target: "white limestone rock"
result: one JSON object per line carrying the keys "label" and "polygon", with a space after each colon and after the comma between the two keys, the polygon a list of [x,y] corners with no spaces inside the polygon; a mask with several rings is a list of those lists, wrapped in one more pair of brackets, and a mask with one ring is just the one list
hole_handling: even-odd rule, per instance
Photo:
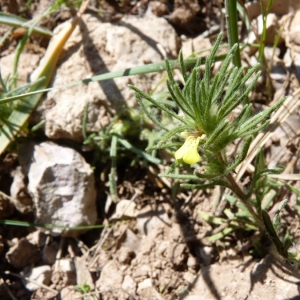
{"label": "white limestone rock", "polygon": [[[28,78],[29,76],[37,67],[40,57],[38,54],[22,52],[19,59],[18,70],[18,75],[17,86],[21,86],[28,83]],[[4,80],[5,81],[9,76],[11,77],[12,76],[13,68],[15,57],[15,52],[12,53],[5,56],[1,56],[0,60],[0,64],[1,76]]]}
{"label": "white limestone rock", "polygon": [[99,290],[99,292],[106,291],[112,289],[120,289],[123,281],[123,275],[121,270],[120,269],[118,263],[113,260],[109,260],[105,265],[101,271],[101,273],[99,278],[96,282],[96,286]]}
{"label": "white limestone rock", "polygon": [[[97,216],[95,199],[96,195],[94,184],[94,175],[90,165],[86,163],[83,157],[73,149],[55,144],[51,142],[44,142],[40,144],[33,144],[33,143],[22,145],[19,152],[19,160],[24,173],[28,176],[28,191],[31,196],[35,206],[36,222],[41,223],[72,227],[82,225],[92,225],[95,223]],[[52,234],[61,234],[65,236],[75,236],[82,232],[58,228],[50,230]]]}
{"label": "white limestone rock", "polygon": [[25,277],[31,279],[28,281],[22,278],[22,281],[27,290],[31,291],[35,291],[41,287],[40,283],[41,284],[48,286],[50,283],[52,272],[51,267],[47,265],[43,265],[45,266],[41,266],[32,268],[28,268],[24,271],[24,275]]}
{"label": "white limestone rock", "polygon": [[130,275],[125,275],[122,285],[122,289],[134,295],[135,295],[136,289],[136,283]]}
{"label": "white limestone rock", "polygon": [[[80,24],[72,34],[66,44],[53,82],[53,87],[58,86],[108,72],[127,69],[135,66],[163,61],[165,55],[160,52],[161,47],[168,57],[173,58],[177,57],[179,46],[178,38],[174,29],[165,19],[153,16],[144,18],[132,17],[125,17],[118,23],[102,23],[98,18],[85,13]],[[88,102],[88,116],[87,127],[88,131],[96,132],[109,123],[111,112],[117,111],[122,106],[132,106],[136,104],[134,93],[127,85],[133,83],[143,90],[148,91],[152,89],[161,78],[162,74],[156,73],[136,76],[130,78],[126,77],[103,81],[93,82],[59,90],[53,90],[48,93],[45,100],[38,106],[35,122],[45,118],[45,132],[48,137],[54,139],[66,138],[78,141],[82,141],[82,121],[84,109]],[[62,25],[55,30],[60,30]]]}

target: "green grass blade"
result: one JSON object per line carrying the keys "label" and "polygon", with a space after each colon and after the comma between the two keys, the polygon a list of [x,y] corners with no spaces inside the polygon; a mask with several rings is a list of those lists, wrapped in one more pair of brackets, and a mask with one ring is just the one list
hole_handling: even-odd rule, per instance
{"label": "green grass blade", "polygon": [[[45,79],[41,81],[40,80],[37,86],[32,86],[29,90],[29,92],[44,89],[47,87],[51,80],[56,67],[57,62],[64,45],[80,20],[83,12],[87,4],[86,2],[81,8],[76,17],[72,18],[72,22],[67,23],[63,30],[55,37],[52,44],[50,44],[42,61],[38,68],[33,73],[30,80],[36,81],[43,77]],[[42,97],[42,93],[36,93],[32,96],[27,96],[20,101],[16,106],[14,110],[9,117],[5,125],[0,129],[0,154],[3,153],[6,148],[15,137],[28,120],[31,113],[35,108]],[[20,99],[19,95],[14,99]],[[2,100],[7,100],[7,98]]]}
{"label": "green grass blade", "polygon": [[51,229],[59,228],[71,230],[87,230],[99,228],[103,228],[106,226],[104,225],[97,225],[77,226],[72,227],[56,225],[51,224],[47,224],[33,223],[20,221],[10,220],[5,220],[7,219],[1,220],[0,218],[0,224],[2,224],[7,226],[11,226],[30,227],[37,227]]}
{"label": "green grass blade", "polygon": [[111,167],[109,177],[108,175],[109,181],[109,186],[110,194],[112,198],[113,202],[117,203],[118,202],[117,187],[117,151],[118,137],[114,135],[113,134],[111,141],[110,149]]}
{"label": "green grass blade", "polygon": [[164,177],[176,179],[193,180],[199,181],[199,178],[197,176],[193,175],[177,174],[170,174],[163,173],[159,174],[159,177]]}
{"label": "green grass blade", "polygon": [[[148,154],[135,147],[126,140],[119,136],[118,137],[118,142],[122,144],[125,148],[131,151],[141,157],[150,162],[155,164],[159,164],[161,163],[160,159],[159,159]],[[118,136],[116,135],[115,135],[113,136]]]}
{"label": "green grass blade", "polygon": [[[21,17],[14,15],[1,12],[0,13],[0,24],[4,24],[13,27],[19,27],[30,28],[31,24],[29,21]],[[32,30],[33,33],[41,35],[45,37],[51,38],[52,36],[52,32],[46,28],[41,26],[35,25]]]}
{"label": "green grass blade", "polygon": [[[38,90],[34,90],[22,95],[13,96],[4,98],[0,100],[0,105],[2,101],[7,102],[17,100],[21,98],[50,91],[56,89],[54,90],[64,89],[78,85],[93,82],[95,82],[124,77],[135,75],[148,74],[148,73],[161,72],[166,70],[165,61],[157,63],[144,65],[135,67],[106,73],[97,75],[92,77],[76,81],[71,82],[65,85],[42,89]],[[179,60],[171,60],[169,61],[171,69],[176,69],[180,68]],[[193,67],[197,63],[197,59],[188,59],[184,61],[187,67]],[[215,61],[221,61],[225,59],[225,55],[222,55],[215,57]],[[200,59],[201,64],[204,64],[205,60],[205,57]]]}
{"label": "green grass blade", "polygon": [[[226,15],[227,15],[226,19],[227,23],[227,29],[230,48],[234,46],[232,45],[239,44],[238,33],[238,29],[237,8],[237,1],[235,0],[225,0]],[[239,48],[237,48],[237,50],[234,55],[233,58],[233,62],[235,66],[240,67],[241,67],[241,60]]]}

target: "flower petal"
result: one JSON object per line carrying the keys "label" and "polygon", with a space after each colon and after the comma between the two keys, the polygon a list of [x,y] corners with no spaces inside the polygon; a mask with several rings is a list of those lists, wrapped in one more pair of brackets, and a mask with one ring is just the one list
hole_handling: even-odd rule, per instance
{"label": "flower petal", "polygon": [[175,152],[175,158],[176,160],[183,159],[184,162],[188,164],[193,164],[199,162],[201,158],[198,152],[198,146],[200,139],[200,137],[189,136],[186,140],[184,144]]}
{"label": "flower petal", "polygon": [[183,158],[183,157],[186,151],[186,147],[185,143],[175,152],[174,156],[176,160],[184,159]]}

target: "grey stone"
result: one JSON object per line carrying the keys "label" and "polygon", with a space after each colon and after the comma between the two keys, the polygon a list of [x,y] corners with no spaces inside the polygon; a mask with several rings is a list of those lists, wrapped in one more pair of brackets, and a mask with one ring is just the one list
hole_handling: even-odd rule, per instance
{"label": "grey stone", "polygon": [[34,263],[38,261],[40,257],[39,254],[39,250],[37,246],[29,242],[26,238],[19,239],[21,240],[16,239],[15,243],[9,250],[6,254],[6,258],[9,263],[17,269],[21,269],[30,264]]}
{"label": "grey stone", "polygon": [[[50,224],[70,227],[84,225],[93,225],[97,219],[96,202],[95,204],[96,193],[94,183],[94,175],[90,165],[86,163],[83,157],[77,152],[71,148],[60,146],[51,142],[44,142],[40,144],[26,144],[20,147],[19,156],[20,163],[24,172],[28,177],[28,190],[33,200],[35,206],[36,222],[46,224]],[[59,228],[55,228],[50,230],[52,234],[61,234],[65,236],[75,236],[83,232]]]}
{"label": "grey stone", "polygon": [[[81,25],[76,28],[64,47],[64,53],[61,58],[53,83],[54,87],[63,85],[70,82],[88,78],[97,74],[103,74],[108,72],[127,69],[135,66],[163,61],[165,54],[169,57],[177,57],[179,45],[175,30],[165,19],[152,16],[147,18],[125,17],[117,24],[103,23],[96,17],[86,14],[82,18]],[[93,132],[98,131],[110,122],[110,112],[115,111],[124,106],[132,106],[136,104],[134,92],[127,86],[131,82],[143,90],[150,90],[161,80],[161,74],[156,73],[145,75],[135,76],[131,78],[126,77],[103,81],[89,83],[58,90],[53,90],[48,93],[46,99],[38,106],[35,121],[37,122],[41,119],[45,119],[45,132],[48,137],[54,139],[65,138],[82,141],[82,121],[84,109],[88,103],[88,111],[87,130]],[[60,30],[63,25],[56,27],[56,31]],[[163,49],[163,54],[160,49]]]}
{"label": "grey stone", "polygon": [[[45,266],[33,267],[35,268],[29,268],[24,271],[24,276],[29,278],[30,280],[21,279],[25,287],[30,291],[34,291],[40,288],[40,284],[44,284],[44,285],[48,286],[50,283],[52,272],[51,267],[47,265],[43,265]],[[31,281],[35,281],[37,283],[35,283]]]}

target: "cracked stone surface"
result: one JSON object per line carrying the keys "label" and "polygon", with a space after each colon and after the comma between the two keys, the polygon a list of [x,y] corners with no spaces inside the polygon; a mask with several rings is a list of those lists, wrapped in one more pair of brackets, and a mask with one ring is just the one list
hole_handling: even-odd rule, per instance
{"label": "cracked stone surface", "polygon": [[[64,51],[54,78],[53,87],[58,86],[112,71],[123,70],[131,67],[163,61],[165,53],[170,58],[177,57],[179,47],[176,32],[165,19],[153,16],[139,19],[135,17],[125,17],[117,24],[103,23],[93,16],[87,14],[83,16],[83,20],[73,33],[64,47]],[[50,138],[56,139],[65,138],[78,141],[82,141],[82,120],[85,107],[88,103],[88,113],[87,130],[93,132],[99,131],[101,127],[107,125],[110,120],[110,112],[118,110],[123,106],[135,106],[135,97],[133,91],[128,88],[128,83],[133,83],[143,90],[148,91],[161,79],[161,73],[119,78],[112,80],[93,82],[59,90],[53,90],[48,93],[46,99],[39,105],[35,119],[45,119],[45,133]],[[151,27],[151,36],[148,32]],[[62,25],[55,30],[60,30]]]}
{"label": "cracked stone surface", "polygon": [[[94,174],[89,164],[87,164],[82,156],[73,149],[66,147],[57,145],[51,142],[44,142],[40,144],[29,143],[21,146],[19,153],[19,159],[23,171],[28,178],[28,184],[27,189],[32,198],[35,208],[36,223],[50,224],[64,226],[92,225],[96,222],[97,214],[95,199],[96,193],[94,183]],[[52,229],[52,234],[61,234],[67,236],[75,236],[82,232],[58,228]]]}

